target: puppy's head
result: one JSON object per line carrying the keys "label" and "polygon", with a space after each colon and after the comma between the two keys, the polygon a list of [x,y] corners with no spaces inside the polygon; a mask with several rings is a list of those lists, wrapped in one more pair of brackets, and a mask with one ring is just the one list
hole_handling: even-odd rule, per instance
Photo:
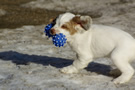
{"label": "puppy's head", "polygon": [[63,34],[67,36],[65,37],[69,37],[78,33],[82,33],[88,30],[90,27],[92,23],[92,21],[91,17],[87,16],[75,15],[71,13],[65,13],[60,15],[54,20],[55,24],[51,29],[51,34],[54,35],[59,33],[63,33]]}

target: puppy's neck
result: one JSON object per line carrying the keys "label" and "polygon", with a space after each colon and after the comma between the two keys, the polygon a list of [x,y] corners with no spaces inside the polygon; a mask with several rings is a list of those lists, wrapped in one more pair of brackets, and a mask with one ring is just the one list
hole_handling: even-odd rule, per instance
{"label": "puppy's neck", "polygon": [[86,31],[82,33],[77,33],[68,37],[67,38],[67,42],[72,48],[73,46],[73,48],[78,46],[79,44],[79,47],[82,43],[86,43],[84,42],[89,40],[91,36],[90,31]]}
{"label": "puppy's neck", "polygon": [[75,47],[79,44],[77,44],[78,42],[77,43],[78,40],[77,39],[78,35],[73,35],[69,37],[67,37],[67,41],[68,45],[72,48],[73,51],[76,51]]}

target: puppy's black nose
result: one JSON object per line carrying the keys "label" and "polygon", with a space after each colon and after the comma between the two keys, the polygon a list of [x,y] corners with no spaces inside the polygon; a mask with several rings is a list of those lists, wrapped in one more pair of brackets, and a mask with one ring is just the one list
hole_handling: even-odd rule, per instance
{"label": "puppy's black nose", "polygon": [[52,28],[50,31],[51,36],[52,35],[55,35],[56,33],[55,29]]}

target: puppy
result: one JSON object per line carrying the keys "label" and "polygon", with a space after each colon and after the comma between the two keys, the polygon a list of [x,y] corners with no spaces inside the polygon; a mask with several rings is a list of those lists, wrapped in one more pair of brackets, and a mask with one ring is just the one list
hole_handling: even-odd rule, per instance
{"label": "puppy", "polygon": [[60,33],[66,34],[67,42],[71,47],[77,54],[77,59],[75,60],[74,61],[72,65],[62,68],[60,71],[67,74],[72,73],[76,73],[80,70],[86,67],[87,67],[87,65],[95,59],[97,58],[109,56],[116,66],[121,72],[122,74],[117,78],[112,81],[116,84],[120,84],[128,82],[130,80],[134,73],[134,69],[132,67],[129,62],[135,59],[135,41],[133,37],[127,33],[119,29],[108,26],[100,25],[96,25],[92,24],[92,20],[91,17],[87,16],[73,15],[75,14],[69,13],[66,13],[59,15],[56,19],[54,27],[52,27],[51,31],[52,33],[50,34],[54,35]]}

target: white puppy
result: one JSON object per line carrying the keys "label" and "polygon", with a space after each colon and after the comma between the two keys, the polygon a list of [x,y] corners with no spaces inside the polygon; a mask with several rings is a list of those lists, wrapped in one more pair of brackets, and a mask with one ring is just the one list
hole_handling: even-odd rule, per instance
{"label": "white puppy", "polygon": [[56,19],[56,23],[52,29],[51,30],[51,34],[62,33],[66,35],[67,41],[67,42],[71,47],[77,54],[77,58],[73,63],[72,65],[65,67],[61,69],[61,72],[66,73],[76,73],[81,69],[86,68],[89,63],[93,61],[93,59],[102,57],[109,56],[116,66],[121,72],[122,73],[118,78],[114,79],[114,83],[117,84],[121,84],[126,82],[130,80],[134,73],[134,70],[129,63],[131,61],[134,59],[135,59],[135,41],[133,37],[127,33],[119,29],[107,26],[99,25],[94,25],[92,24],[92,20],[89,16],[85,16],[75,15],[71,13],[66,13],[59,15]]}

